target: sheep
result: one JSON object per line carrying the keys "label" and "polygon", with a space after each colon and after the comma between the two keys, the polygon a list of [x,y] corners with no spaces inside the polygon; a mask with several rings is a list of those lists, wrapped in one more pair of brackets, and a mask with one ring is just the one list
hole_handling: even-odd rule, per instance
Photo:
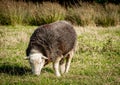
{"label": "sheep", "polygon": [[[55,75],[59,77],[60,76],[64,73],[68,73],[69,67],[70,69],[70,64],[74,54],[75,53],[76,39],[77,36],[75,31],[72,25],[66,21],[58,21],[48,24],[42,25],[36,29],[30,38],[30,41],[26,50],[26,55],[32,69],[33,74],[38,75],[40,75],[41,71],[42,68],[50,62],[54,63],[53,64],[53,68],[55,71]],[[60,70],[59,72],[59,68],[60,66]]]}

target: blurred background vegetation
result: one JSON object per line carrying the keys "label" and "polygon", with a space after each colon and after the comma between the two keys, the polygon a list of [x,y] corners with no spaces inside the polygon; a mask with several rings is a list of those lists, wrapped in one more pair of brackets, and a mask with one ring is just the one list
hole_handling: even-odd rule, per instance
{"label": "blurred background vegetation", "polygon": [[76,25],[85,26],[113,26],[120,25],[120,1],[118,0],[0,0],[0,25],[15,25],[19,24],[24,25],[38,25],[50,23],[59,20],[66,20]]}

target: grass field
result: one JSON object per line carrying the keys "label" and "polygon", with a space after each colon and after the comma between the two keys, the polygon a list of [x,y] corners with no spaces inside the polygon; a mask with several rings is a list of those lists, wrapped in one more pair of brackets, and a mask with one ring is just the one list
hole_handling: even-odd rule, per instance
{"label": "grass field", "polygon": [[0,26],[0,85],[120,85],[120,26],[114,27],[109,27],[105,28],[101,27],[75,27],[75,29],[78,35],[78,44],[76,49],[77,49],[76,53],[72,61],[70,70],[68,74],[66,74],[59,78],[56,77],[52,68],[52,65],[50,64],[43,68],[42,72],[40,76],[35,76],[31,74],[31,70],[28,61],[24,60],[25,55],[25,51],[31,34],[37,26]]}

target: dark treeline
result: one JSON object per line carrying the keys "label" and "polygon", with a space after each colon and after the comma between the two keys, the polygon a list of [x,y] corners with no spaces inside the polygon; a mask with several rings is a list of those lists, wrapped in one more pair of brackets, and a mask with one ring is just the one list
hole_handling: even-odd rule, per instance
{"label": "dark treeline", "polygon": [[32,2],[40,2],[41,3],[47,1],[60,3],[61,5],[65,5],[65,6],[79,4],[81,2],[86,2],[93,3],[94,2],[102,4],[109,3],[120,4],[120,0],[15,0],[18,1],[23,1],[27,2],[31,1]]}

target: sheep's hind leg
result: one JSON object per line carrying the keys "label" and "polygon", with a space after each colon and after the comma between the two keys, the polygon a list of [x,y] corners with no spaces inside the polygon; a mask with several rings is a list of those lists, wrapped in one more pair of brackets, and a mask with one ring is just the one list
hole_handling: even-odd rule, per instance
{"label": "sheep's hind leg", "polygon": [[65,73],[68,73],[70,66],[71,61],[74,54],[74,53],[73,49],[72,52],[71,50],[66,58],[66,62],[65,69]]}
{"label": "sheep's hind leg", "polygon": [[66,60],[62,59],[60,61],[60,66],[61,74],[65,73],[65,61]]}

